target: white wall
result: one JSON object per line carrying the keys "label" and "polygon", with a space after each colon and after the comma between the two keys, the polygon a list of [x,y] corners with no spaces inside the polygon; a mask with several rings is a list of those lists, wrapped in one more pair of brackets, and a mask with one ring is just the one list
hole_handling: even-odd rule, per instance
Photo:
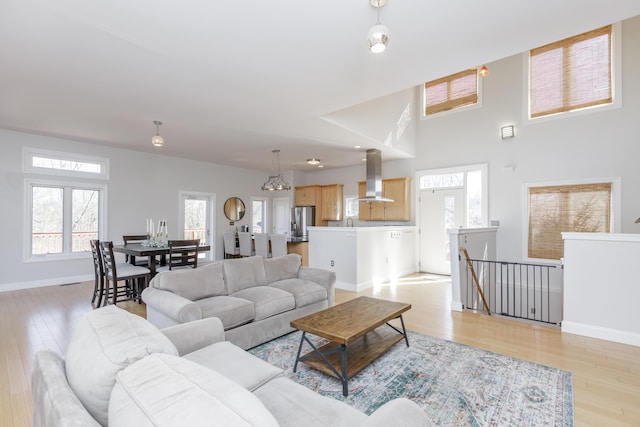
{"label": "white wall", "polygon": [[[227,197],[236,196],[244,200],[248,213],[236,225],[250,225],[250,206],[251,196],[272,196],[260,190],[260,185],[267,179],[267,172],[263,172],[121,149],[80,142],[10,131],[0,130],[0,145],[3,153],[0,157],[0,196],[3,204],[0,214],[0,291],[27,287],[66,283],[93,278],[91,257],[77,260],[23,263],[24,181],[26,175],[22,173],[22,150],[24,146],[110,158],[110,178],[108,182],[108,216],[107,235],[102,239],[121,243],[123,234],[140,234],[146,230],[145,218],[166,219],[168,223],[170,238],[180,238],[178,229],[179,191],[190,191],[216,194],[216,237],[215,254],[218,259],[222,258],[222,231],[232,228],[221,209]],[[279,197],[289,195],[280,192]]]}
{"label": "white wall", "polygon": [[[523,123],[526,112],[526,78],[524,73],[526,58],[521,54],[488,64],[491,73],[482,80],[483,96],[481,107],[447,114],[431,119],[421,119],[417,127],[417,156],[414,160],[383,161],[383,177],[414,176],[416,171],[474,164],[489,163],[489,220],[500,220],[497,247],[497,255],[500,260],[521,262],[523,258],[522,234],[525,213],[522,208],[522,183],[595,178],[622,177],[622,217],[621,231],[627,233],[640,232],[640,225],[633,223],[640,214],[640,200],[637,196],[637,186],[640,181],[640,148],[637,123],[640,114],[640,16],[622,23],[622,108],[603,111],[595,109],[590,113],[527,124]],[[345,185],[345,195],[357,192],[357,182],[363,180],[365,175],[364,166],[307,173],[307,183],[329,183],[340,182]],[[500,126],[514,123],[516,138],[502,141],[499,135]],[[504,172],[504,166],[513,166],[513,172]]]}
{"label": "white wall", "polygon": [[640,235],[634,234],[567,233],[563,233],[565,245],[564,319],[562,325],[562,331],[633,345],[640,346],[640,312],[637,307],[640,296],[637,262],[640,257]]}

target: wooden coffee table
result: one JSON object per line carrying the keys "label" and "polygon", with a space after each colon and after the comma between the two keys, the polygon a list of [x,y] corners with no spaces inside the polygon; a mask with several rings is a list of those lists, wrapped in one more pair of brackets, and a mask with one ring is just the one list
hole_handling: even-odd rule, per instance
{"label": "wooden coffee table", "polygon": [[[382,300],[369,297],[359,297],[347,302],[292,321],[289,325],[303,332],[293,371],[296,373],[298,362],[302,362],[312,367],[342,380],[344,397],[348,395],[348,379],[353,376],[403,338],[409,347],[409,344],[402,314],[411,308],[411,304]],[[332,341],[326,345],[316,348],[307,337],[307,332]],[[302,347],[305,341],[312,347],[313,351],[301,356]],[[391,319],[400,318],[402,330],[388,323]],[[378,328],[385,324],[391,328]]]}

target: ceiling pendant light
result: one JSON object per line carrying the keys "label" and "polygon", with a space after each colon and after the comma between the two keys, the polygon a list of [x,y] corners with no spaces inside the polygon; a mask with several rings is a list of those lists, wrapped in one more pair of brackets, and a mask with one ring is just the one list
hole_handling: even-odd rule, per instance
{"label": "ceiling pendant light", "polygon": [[318,165],[320,162],[320,160],[316,158],[309,158],[311,159],[307,159],[306,163],[310,165]]}
{"label": "ceiling pendant light", "polygon": [[389,31],[387,27],[380,22],[380,8],[386,4],[387,0],[370,0],[371,5],[377,9],[377,23],[368,31],[368,45],[371,52],[376,53],[381,53],[385,51],[389,38]]}
{"label": "ceiling pendant light", "polygon": [[[264,191],[286,191],[291,189],[291,187],[284,179],[280,169],[279,154],[280,150],[272,150],[273,155],[272,158],[272,165],[271,174],[266,182],[262,185],[261,189]],[[275,172],[275,166],[277,163],[277,175]]]}
{"label": "ceiling pendant light", "polygon": [[160,147],[164,145],[164,141],[163,137],[159,135],[159,126],[163,124],[162,123],[161,121],[154,120],[153,122],[156,126],[157,130],[156,134],[152,138],[152,144],[157,147]]}

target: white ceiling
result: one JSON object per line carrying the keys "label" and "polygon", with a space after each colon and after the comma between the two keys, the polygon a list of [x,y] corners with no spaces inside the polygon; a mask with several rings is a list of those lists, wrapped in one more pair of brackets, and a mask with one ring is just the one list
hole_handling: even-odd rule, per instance
{"label": "white ceiling", "polygon": [[[271,149],[280,148],[283,169],[310,169],[303,160],[318,156],[329,168],[359,163],[362,156],[353,145],[382,148],[386,159],[402,157],[402,153],[387,148],[358,129],[348,129],[322,117],[419,85],[429,80],[516,54],[540,45],[640,14],[640,0],[540,0],[533,2],[506,0],[390,0],[381,10],[381,22],[390,27],[391,39],[387,52],[376,55],[367,51],[366,32],[376,21],[376,11],[367,0],[283,0],[270,2],[251,0],[210,1],[124,0],[95,1],[79,0],[1,0],[0,11],[0,128],[68,138],[142,151],[153,152],[244,167],[268,169],[271,165]],[[149,141],[155,132],[154,119],[163,121],[160,131],[167,144],[158,150]]]}

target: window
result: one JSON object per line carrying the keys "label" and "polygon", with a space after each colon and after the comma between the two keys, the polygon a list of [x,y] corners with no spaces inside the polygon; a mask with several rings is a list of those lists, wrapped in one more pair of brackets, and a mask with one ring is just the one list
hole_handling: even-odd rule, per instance
{"label": "window", "polygon": [[55,258],[67,258],[84,257],[90,250],[90,240],[100,238],[104,233],[107,185],[100,183],[91,183],[77,180],[86,178],[107,179],[109,174],[108,159],[60,152],[28,148],[23,148],[23,169],[25,173],[72,177],[74,180],[60,181],[25,179],[25,211],[28,215],[24,225],[25,231],[25,260],[37,260]]}
{"label": "window", "polygon": [[529,110],[530,118],[534,118],[612,103],[612,25],[605,27],[531,50],[529,64],[529,82],[530,88]]}
{"label": "window", "polygon": [[252,198],[252,233],[266,233],[266,209],[267,199],[261,198]]}
{"label": "window", "polygon": [[349,218],[350,217],[358,217],[359,213],[359,207],[358,196],[354,195],[352,196],[345,196],[345,217]]}
{"label": "window", "polygon": [[50,175],[67,176],[89,178],[108,179],[109,165],[108,159],[88,156],[29,148],[23,149],[24,167],[24,172]]}
{"label": "window", "polygon": [[591,183],[559,185],[529,186],[527,191],[528,207],[527,258],[551,260],[560,260],[563,256],[564,248],[561,232],[612,232],[612,218],[615,181],[604,181]]}
{"label": "window", "polygon": [[424,114],[427,116],[461,107],[478,103],[478,80],[476,68],[474,68],[445,77],[425,83],[424,90]]}
{"label": "window", "polygon": [[106,189],[105,185],[26,180],[26,198],[28,205],[29,218],[26,225],[29,237],[27,259],[57,256],[71,256],[91,251],[90,240],[99,238],[105,209]]}

